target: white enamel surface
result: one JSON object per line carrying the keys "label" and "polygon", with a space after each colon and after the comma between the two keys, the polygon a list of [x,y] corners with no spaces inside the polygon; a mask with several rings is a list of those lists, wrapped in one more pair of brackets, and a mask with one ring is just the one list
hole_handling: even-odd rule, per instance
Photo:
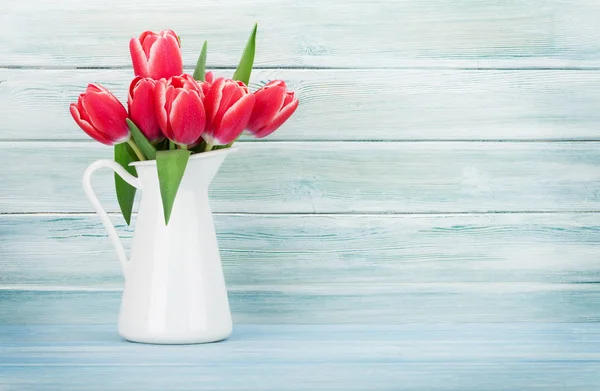
{"label": "white enamel surface", "polygon": [[[137,342],[177,344],[211,342],[221,340],[229,336],[232,330],[232,322],[219,252],[208,195],[208,187],[230,149],[192,156],[189,161],[174,204],[169,224],[165,225],[155,162],[135,163],[142,189],[142,195],[137,219],[130,260],[124,260],[125,284],[119,320],[119,333],[126,339]],[[105,162],[96,162],[86,171],[85,182],[86,192],[103,221],[120,256],[122,247],[112,225],[89,186],[89,177],[96,168],[108,166],[121,175],[125,171]],[[140,185],[124,175],[124,179],[133,184]]]}

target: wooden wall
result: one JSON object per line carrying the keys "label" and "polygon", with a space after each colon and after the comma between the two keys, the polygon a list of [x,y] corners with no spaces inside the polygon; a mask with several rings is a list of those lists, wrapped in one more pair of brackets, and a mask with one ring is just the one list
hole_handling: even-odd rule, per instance
{"label": "wooden wall", "polygon": [[[118,262],[103,228],[82,191],[80,178],[86,166],[96,159],[111,157],[111,149],[89,141],[68,116],[68,105],[90,81],[102,83],[123,99],[131,73],[127,39],[147,29],[173,28],[182,38],[185,65],[192,67],[204,39],[209,40],[209,66],[224,76],[232,73],[253,23],[259,21],[257,60],[252,85],[282,77],[300,94],[301,107],[289,123],[271,138],[258,142],[247,139],[239,143],[241,153],[230,156],[212,187],[211,196],[235,321],[250,323],[553,322],[598,322],[600,316],[600,2],[595,0],[383,0],[190,1],[122,0],[3,1],[0,27],[0,323],[100,323],[116,321],[122,282]],[[117,212],[111,173],[103,172],[95,183],[108,210]],[[128,246],[132,231],[116,212],[112,217]]]}

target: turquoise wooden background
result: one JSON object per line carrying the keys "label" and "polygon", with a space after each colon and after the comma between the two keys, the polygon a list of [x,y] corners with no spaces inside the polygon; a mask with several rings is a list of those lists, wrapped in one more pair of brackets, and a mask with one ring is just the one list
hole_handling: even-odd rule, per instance
{"label": "turquoise wooden background", "polygon": [[[231,74],[253,21],[260,23],[256,70],[252,83],[283,77],[299,94],[302,106],[290,123],[264,142],[239,142],[242,151],[227,161],[213,186],[211,195],[236,322],[265,323],[459,321],[600,321],[599,301],[600,183],[600,33],[597,26],[600,4],[594,0],[580,1],[377,1],[370,4],[350,1],[179,1],[168,5],[161,1],[37,1],[8,1],[0,19],[0,154],[3,164],[0,203],[1,284],[0,317],[4,323],[95,322],[115,320],[122,283],[118,263],[104,231],[81,189],[80,178],[85,167],[95,159],[111,157],[111,150],[88,139],[71,121],[67,108],[88,81],[102,82],[124,100],[131,72],[127,41],[144,29],[174,28],[182,37],[185,63],[191,68],[204,38],[210,41],[209,65],[220,74]],[[118,212],[110,172],[104,172],[96,185],[108,210]],[[133,235],[116,213],[114,219],[125,239]]]}
{"label": "turquoise wooden background", "polygon": [[[93,160],[111,157],[111,149],[90,141],[71,121],[67,107],[90,80],[106,85],[124,101],[131,72],[127,40],[146,29],[173,28],[182,38],[184,61],[190,70],[205,38],[209,40],[209,67],[224,75],[232,73],[253,22],[260,22],[254,85],[275,78],[284,78],[299,95],[301,105],[296,115],[275,135],[259,142],[243,139],[240,153],[230,156],[212,187],[211,197],[235,322],[252,335],[253,324],[372,324],[371,335],[345,329],[353,339],[387,333],[374,324],[393,324],[411,335],[414,321],[429,325],[424,333],[434,337],[437,323],[457,324],[463,339],[499,338],[493,324],[473,332],[466,323],[502,323],[518,325],[502,331],[511,336],[530,332],[539,339],[526,346],[551,349],[545,336],[588,331],[597,342],[600,303],[600,2],[596,0],[347,0],[225,1],[91,0],[87,1],[3,0],[0,21],[0,321],[5,326],[116,323],[122,282],[118,263],[105,232],[81,188],[81,173]],[[592,362],[545,367],[546,375],[531,378],[549,386],[571,374],[578,391],[599,383],[597,350],[581,354]],[[95,182],[127,246],[133,233],[119,217],[110,172],[103,172]],[[497,390],[517,384],[508,365]],[[567,332],[538,325],[543,323],[580,324]],[[374,387],[399,378],[382,370]],[[340,374],[351,388],[354,371],[346,366]],[[444,389],[445,377],[441,375],[425,389]],[[326,343],[318,339],[293,349],[307,349]],[[461,356],[466,351],[444,350],[446,357]],[[323,368],[312,366],[309,373],[325,377]],[[418,376],[402,378],[418,389]],[[584,347],[568,337],[564,345]],[[261,389],[285,385],[274,380]],[[358,354],[374,354],[367,344]],[[479,353],[496,357],[492,348]],[[27,379],[25,370],[14,378]],[[44,329],[32,327],[43,338]]]}

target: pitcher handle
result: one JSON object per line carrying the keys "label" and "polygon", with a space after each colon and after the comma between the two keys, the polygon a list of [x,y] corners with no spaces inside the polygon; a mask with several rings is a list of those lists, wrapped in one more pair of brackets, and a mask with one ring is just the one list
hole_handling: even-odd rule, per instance
{"label": "pitcher handle", "polygon": [[98,160],[90,165],[86,170],[83,177],[83,187],[86,194],[100,218],[117,253],[118,258],[121,264],[123,274],[127,280],[127,273],[129,262],[126,256],[124,248],[117,232],[108,215],[101,204],[93,190],[91,183],[92,174],[97,170],[101,168],[110,168],[122,178],[127,183],[139,189],[142,188],[140,180],[126,171],[120,164],[110,160]]}

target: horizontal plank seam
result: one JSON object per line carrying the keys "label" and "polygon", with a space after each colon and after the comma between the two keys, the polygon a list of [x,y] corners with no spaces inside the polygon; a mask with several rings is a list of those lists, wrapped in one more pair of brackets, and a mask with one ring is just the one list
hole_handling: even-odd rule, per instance
{"label": "horizontal plank seam", "polygon": [[[256,212],[213,212],[213,215],[220,216],[261,216],[265,217],[272,216],[318,216],[325,217],[330,216],[334,217],[345,216],[367,217],[372,216],[386,216],[390,217],[399,216],[450,216],[473,215],[516,215],[520,214],[535,215],[599,214],[600,210],[572,210],[556,211],[552,210],[546,211],[538,211],[524,210],[522,211],[474,211],[440,212],[436,211],[428,212],[332,212],[270,212],[266,213]],[[7,216],[13,217],[50,216],[60,217],[63,216],[78,217],[95,216],[95,212],[0,212],[0,218]],[[120,216],[120,212],[107,212],[111,216]],[[138,215],[134,211],[133,216]]]}
{"label": "horizontal plank seam", "polygon": [[[384,289],[389,287],[398,288],[422,287],[423,288],[463,288],[466,286],[479,287],[484,288],[489,286],[493,287],[497,286],[526,287],[530,288],[561,287],[582,286],[576,289],[595,290],[600,286],[600,281],[592,281],[583,283],[579,282],[529,282],[525,281],[515,282],[508,282],[504,281],[494,282],[477,282],[461,281],[459,282],[415,282],[378,284],[378,288]],[[124,289],[120,287],[78,286],[57,286],[38,284],[6,284],[0,286],[0,292],[7,292],[11,291],[22,292],[102,292],[106,293],[113,292],[120,292]],[[330,286],[337,285],[341,286],[346,285],[350,286],[356,285],[356,282],[333,284],[324,289],[321,284],[313,285],[309,284],[297,285],[282,284],[260,285],[234,285],[228,286],[228,291],[233,292],[260,291],[275,291],[283,289],[288,291],[293,290],[301,291],[306,290],[316,291],[329,289]]]}
{"label": "horizontal plank seam", "polygon": [[[260,368],[267,365],[273,372],[293,372],[299,368],[303,369],[316,368],[323,365],[335,363],[335,368],[355,368],[360,374],[367,366],[372,373],[374,368],[392,368],[400,366],[405,367],[419,367],[425,364],[429,366],[441,366],[445,368],[451,368],[447,359],[429,359],[423,360],[401,359],[395,361],[387,358],[364,361],[332,361],[313,361],[306,363],[273,362],[269,361],[247,364],[247,360],[229,362],[228,364],[240,363],[245,367]],[[567,360],[563,358],[541,358],[537,357],[533,359],[520,359],[508,360],[504,358],[494,359],[486,358],[485,363],[489,365],[493,363],[495,367],[507,365],[506,363],[518,363],[525,367],[534,365],[535,366],[568,362],[571,365],[579,365],[600,363],[600,359],[592,358],[579,358],[571,357]],[[32,368],[67,368],[71,371],[75,368],[94,369],[101,368],[122,369],[123,364],[119,363],[114,364],[105,362],[99,363],[81,363],[72,361],[65,363],[4,363],[0,363],[0,368],[19,368],[20,370]],[[198,362],[128,363],[127,368],[137,369],[142,368],[147,369],[184,368],[191,370],[197,370]],[[451,364],[456,365],[471,366],[480,370],[488,367],[482,366],[482,358],[477,357],[470,359],[461,359],[453,358]],[[202,362],[202,367],[207,368],[218,368],[224,364],[220,363]],[[555,322],[560,323],[572,324],[570,322]],[[423,324],[423,322],[414,322],[414,324]],[[430,322],[429,324],[436,324],[440,322]],[[588,390],[592,388],[579,388]],[[591,384],[585,381],[585,385]],[[304,323],[297,323],[303,326]],[[502,324],[506,322],[496,322]],[[271,338],[270,343],[274,342]],[[212,387],[209,389],[217,389]]]}
{"label": "horizontal plank seam", "polygon": [[[460,66],[436,65],[434,60],[431,65],[425,66],[385,66],[377,67],[373,66],[365,67],[355,66],[349,67],[337,66],[308,66],[310,65],[296,66],[277,65],[271,66],[255,66],[253,70],[299,70],[322,71],[338,70],[341,71],[350,71],[359,70],[363,71],[376,70],[448,70],[481,71],[600,71],[600,66],[516,66],[512,67],[508,66],[503,67],[495,66]],[[114,70],[133,69],[128,65],[96,66],[74,66],[26,65],[20,65],[0,64],[0,69],[12,70],[16,69],[21,70]],[[206,67],[211,70],[235,70],[235,65],[222,65],[210,66]],[[184,68],[192,69],[196,64],[185,64]]]}

